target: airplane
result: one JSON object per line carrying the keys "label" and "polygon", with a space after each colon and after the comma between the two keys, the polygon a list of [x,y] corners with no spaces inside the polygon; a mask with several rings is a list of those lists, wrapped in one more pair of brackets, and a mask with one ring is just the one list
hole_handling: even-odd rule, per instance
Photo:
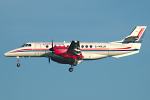
{"label": "airplane", "polygon": [[69,72],[71,72],[73,71],[73,67],[80,63],[84,60],[93,60],[100,59],[108,57],[120,58],[121,57],[132,55],[138,53],[139,53],[144,35],[147,26],[137,26],[127,37],[120,41],[111,42],[107,43],[82,42],[81,43],[77,40],[73,40],[71,43],[67,42],[57,42],[53,43],[53,39],[51,43],[42,43],[44,42],[38,43],[26,43],[21,46],[21,47],[10,51],[6,53],[4,53],[4,56],[11,57],[16,57],[17,59],[17,67],[20,67],[19,58],[20,57],[47,57],[49,60],[49,64],[51,59],[52,61],[63,64],[68,64],[72,66],[69,68]]}

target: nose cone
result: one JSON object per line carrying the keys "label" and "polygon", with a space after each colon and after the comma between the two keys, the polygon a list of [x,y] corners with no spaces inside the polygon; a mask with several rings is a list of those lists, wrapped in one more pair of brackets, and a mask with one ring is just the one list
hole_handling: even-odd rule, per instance
{"label": "nose cone", "polygon": [[9,56],[9,55],[8,51],[7,53],[4,53],[4,56]]}
{"label": "nose cone", "polygon": [[7,56],[7,53],[4,53],[4,56]]}

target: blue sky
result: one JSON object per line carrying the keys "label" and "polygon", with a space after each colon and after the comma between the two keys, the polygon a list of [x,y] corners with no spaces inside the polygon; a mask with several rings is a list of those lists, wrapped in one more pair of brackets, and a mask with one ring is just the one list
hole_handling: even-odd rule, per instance
{"label": "blue sky", "polygon": [[[134,0],[23,0],[0,0],[0,39],[1,45],[0,56],[0,100],[61,100],[111,100],[150,100],[150,67],[149,63],[150,35],[150,20],[149,22],[150,14],[149,12],[150,8],[150,0],[144,0],[140,1]],[[16,48],[27,42],[51,42],[52,39],[58,42],[77,40],[84,42],[109,42],[123,39],[125,37],[138,25],[145,25],[147,28],[140,53],[135,55],[130,56],[117,59],[113,58],[108,58],[91,61],[84,61],[79,65],[75,67],[73,73],[68,72],[69,65],[63,65],[52,61],[50,65],[47,58],[20,58],[21,68],[16,67],[17,62],[16,58],[3,57],[3,54],[8,51]]]}

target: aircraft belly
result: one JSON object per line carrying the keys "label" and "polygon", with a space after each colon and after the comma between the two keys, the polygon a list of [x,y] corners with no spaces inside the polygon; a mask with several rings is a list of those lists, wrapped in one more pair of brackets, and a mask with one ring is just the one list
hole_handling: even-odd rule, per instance
{"label": "aircraft belly", "polygon": [[18,51],[17,56],[24,57],[35,57],[35,52],[19,52]]}
{"label": "aircraft belly", "polygon": [[44,52],[46,51],[42,52],[38,52],[30,51],[32,52],[27,51],[29,52],[19,52],[13,53],[9,53],[9,56],[14,57],[18,56],[21,57],[50,57],[51,56],[51,52]]}
{"label": "aircraft belly", "polygon": [[109,56],[119,55],[129,53],[132,51],[109,51]]}
{"label": "aircraft belly", "polygon": [[50,52],[36,52],[35,55],[32,56],[41,57],[49,57],[53,54]]}
{"label": "aircraft belly", "polygon": [[103,58],[108,57],[108,51],[103,51],[99,52],[97,51],[94,51],[90,52],[82,52],[82,53],[84,57],[83,59],[86,60],[90,60],[99,59]]}

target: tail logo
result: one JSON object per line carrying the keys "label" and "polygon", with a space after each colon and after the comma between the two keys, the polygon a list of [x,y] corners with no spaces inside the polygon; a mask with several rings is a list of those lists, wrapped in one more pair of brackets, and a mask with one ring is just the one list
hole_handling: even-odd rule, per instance
{"label": "tail logo", "polygon": [[135,39],[138,41],[142,35],[143,31],[144,33],[145,28],[141,28],[141,29],[138,34],[137,37],[138,35],[138,39]]}

